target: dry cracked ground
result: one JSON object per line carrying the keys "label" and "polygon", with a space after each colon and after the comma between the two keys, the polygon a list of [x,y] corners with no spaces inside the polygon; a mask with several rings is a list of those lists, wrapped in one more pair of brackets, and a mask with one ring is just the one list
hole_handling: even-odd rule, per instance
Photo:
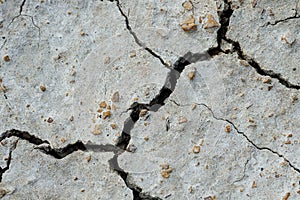
{"label": "dry cracked ground", "polygon": [[300,107],[299,93],[300,85],[300,39],[299,0],[213,0],[201,1],[141,0],[137,1],[113,0],[72,1],[32,0],[0,0],[0,95],[0,148],[1,158],[0,167],[0,198],[5,199],[137,199],[198,199],[211,200],[246,199],[259,200],[280,199],[285,200],[300,199]]}

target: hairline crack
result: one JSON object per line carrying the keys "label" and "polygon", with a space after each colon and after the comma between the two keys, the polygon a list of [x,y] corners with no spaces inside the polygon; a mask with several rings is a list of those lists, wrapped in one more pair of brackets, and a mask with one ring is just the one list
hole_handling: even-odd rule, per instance
{"label": "hairline crack", "polygon": [[[247,141],[249,143],[258,150],[261,151],[265,150],[272,153],[273,154],[277,155],[279,157],[284,159],[284,161],[286,161],[290,167],[298,173],[300,174],[300,168],[297,167],[293,164],[282,154],[268,147],[263,147],[259,146],[252,141],[245,133],[239,130],[235,124],[231,121],[227,119],[221,117],[217,117],[209,106],[204,103],[197,103],[195,102],[196,105],[205,107],[205,108],[211,112],[213,118],[219,121],[221,121],[229,123],[235,130],[238,134],[243,136]],[[182,105],[180,103],[176,102],[176,104],[174,103],[175,105],[184,106],[189,106],[192,104],[188,104]]]}
{"label": "hairline crack", "polygon": [[164,60],[161,56],[156,53],[151,49],[144,44],[146,43],[144,43],[138,38],[136,33],[135,33],[130,25],[130,23],[128,17],[124,12],[122,9],[121,5],[119,0],[116,0],[116,2],[118,9],[120,13],[124,18],[125,19],[126,27],[129,32],[133,37],[137,45],[138,45],[143,48],[149,53],[156,58],[165,66],[169,68],[169,64],[165,61]]}

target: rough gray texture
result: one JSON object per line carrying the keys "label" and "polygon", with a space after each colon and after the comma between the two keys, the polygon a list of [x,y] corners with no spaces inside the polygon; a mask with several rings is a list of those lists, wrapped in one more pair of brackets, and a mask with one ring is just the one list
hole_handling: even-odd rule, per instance
{"label": "rough gray texture", "polygon": [[282,74],[282,76],[292,83],[299,85],[299,73],[294,73],[300,63],[299,52],[296,50],[299,49],[300,30],[299,13],[299,0],[295,0],[288,3],[284,1],[275,1],[271,2],[267,1],[260,1],[254,7],[254,4],[244,2],[241,7],[234,12],[231,19],[229,28],[228,37],[240,42],[242,48],[245,53],[256,60],[261,65],[263,69],[270,70]]}
{"label": "rough gray texture", "polygon": [[101,199],[260,199],[300,199],[300,162],[297,156],[300,152],[299,101],[300,78],[299,65],[299,1],[218,0],[214,1],[122,1],[23,1],[0,1],[0,95],[0,156],[0,199]]}
{"label": "rough gray texture", "polygon": [[[262,102],[275,101],[272,97],[272,93],[277,94],[286,90],[279,84],[270,91],[260,89],[259,87],[266,87],[262,81],[256,81],[259,77],[252,68],[241,65],[235,57],[228,55],[223,55],[210,62],[195,64],[186,68],[178,82],[178,86],[170,97],[170,101],[157,113],[151,113],[148,120],[141,119],[132,133],[132,143],[138,148],[134,154],[128,153],[122,154],[121,166],[132,171],[133,180],[153,194],[162,198],[171,194],[170,199],[176,199],[179,195],[184,199],[195,199],[211,195],[224,199],[268,199],[276,198],[276,194],[284,194],[293,183],[298,185],[299,174],[278,154],[282,155],[294,165],[299,166],[296,155],[298,148],[298,135],[294,124],[294,129],[282,128],[280,123],[275,123],[267,116],[263,116],[269,114],[266,110],[267,105],[254,103],[257,96],[262,96]],[[209,89],[209,82],[204,84],[205,77],[209,75],[217,80],[223,80],[222,85],[226,88],[234,81],[241,83],[229,89],[215,88]],[[173,169],[168,180],[161,177],[161,164],[169,164]],[[214,90],[223,91],[219,96],[226,100],[227,104],[213,105],[212,100],[216,98]],[[186,73],[195,67],[197,73],[194,80],[190,81]],[[194,145],[200,145],[200,154],[191,153]],[[142,158],[146,158],[145,165],[138,165],[137,161]],[[170,130],[165,130],[166,118],[170,123]],[[226,125],[230,126],[231,132],[227,133],[225,129]],[[284,133],[294,133],[290,139]],[[252,188],[253,181],[257,183],[257,188]],[[187,96],[186,91],[193,91],[192,95]],[[292,140],[292,144],[283,144],[288,140]],[[249,123],[248,118],[253,118],[254,123]],[[249,77],[245,83],[240,79]],[[291,107],[289,98],[286,106]],[[207,70],[217,66],[217,70]],[[280,116],[280,111],[272,111]],[[187,121],[182,123],[182,118],[186,118]],[[293,193],[297,198],[296,188]],[[249,91],[241,96],[244,90]],[[269,96],[264,101],[263,96]],[[216,113],[227,113],[222,115]],[[284,119],[279,120],[284,123]],[[145,141],[146,136],[149,140]],[[195,104],[196,108],[192,110]]]}
{"label": "rough gray texture", "polygon": [[[77,152],[61,160],[57,160],[39,152],[36,150],[32,150],[33,146],[24,141],[20,141],[13,155],[14,157],[9,172],[4,175],[5,183],[1,185],[1,190],[5,189],[9,194],[3,199],[18,199],[26,197],[33,199],[104,199],[132,199],[131,191],[125,186],[123,180],[112,172],[108,166],[106,160],[110,158],[111,154],[96,154]],[[90,161],[87,161],[87,157],[90,157]],[[23,162],[18,163],[19,159]],[[30,160],[30,162],[25,162],[26,160]]]}

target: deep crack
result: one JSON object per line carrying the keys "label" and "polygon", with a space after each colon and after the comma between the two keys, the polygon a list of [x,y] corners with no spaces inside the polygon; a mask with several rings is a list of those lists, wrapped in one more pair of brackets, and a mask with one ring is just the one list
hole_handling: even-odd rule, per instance
{"label": "deep crack", "polygon": [[227,41],[233,45],[234,49],[237,53],[239,58],[248,62],[250,66],[251,66],[255,69],[257,73],[263,76],[268,76],[272,78],[276,79],[283,85],[288,88],[300,90],[300,85],[297,85],[290,82],[284,78],[282,76],[280,73],[277,73],[272,70],[267,70],[260,67],[259,63],[257,63],[254,59],[249,57],[250,56],[245,55],[241,49],[239,42],[234,41],[230,39],[225,40]]}
{"label": "deep crack", "polygon": [[206,53],[196,53],[188,52],[183,56],[178,59],[173,65],[166,78],[164,85],[160,90],[158,94],[147,104],[138,103],[136,102],[132,104],[128,110],[132,110],[131,111],[130,117],[125,120],[123,130],[120,137],[118,139],[116,146],[125,150],[131,138],[130,133],[133,128],[135,123],[138,121],[141,110],[144,109],[155,112],[159,110],[165,103],[164,102],[172,93],[175,89],[178,80],[182,72],[187,65],[198,62],[198,61],[209,60],[210,56]]}
{"label": "deep crack", "polygon": [[6,166],[3,168],[0,167],[0,183],[2,180],[3,174],[8,170],[9,170],[11,162],[12,157],[12,153],[14,149],[15,149],[18,142],[18,140],[14,142],[13,143],[12,147],[10,147],[9,152],[9,154],[7,158],[6,159]]}
{"label": "deep crack", "polygon": [[53,157],[57,159],[61,159],[76,151],[83,151],[104,152],[112,152],[114,153],[123,152],[123,150],[111,144],[95,144],[89,141],[90,142],[85,143],[79,140],[74,143],[69,144],[64,147],[60,148],[54,148],[50,146],[50,142],[46,140],[43,140],[33,135],[26,131],[22,131],[14,129],[12,129],[2,133],[0,137],[0,142],[7,138],[14,137],[16,137],[20,139],[25,140],[30,143],[36,145],[41,145],[34,148],[40,150],[44,153]]}
{"label": "deep crack", "polygon": [[26,0],[23,0],[20,6],[19,15],[22,15],[23,8],[26,2]]}
{"label": "deep crack", "polygon": [[[186,66],[196,62],[205,60],[209,60],[210,58],[209,54],[205,53],[194,53],[188,52],[183,56],[178,59],[173,65],[173,66],[169,72],[165,81],[164,85],[156,96],[147,104],[138,103],[136,102],[132,104],[128,110],[132,110],[130,116],[125,120],[123,128],[121,135],[118,139],[116,146],[124,150],[125,151],[131,139],[130,131],[134,128],[135,123],[139,120],[141,110],[146,109],[146,110],[155,112],[159,110],[165,104],[164,101],[169,98],[169,97],[175,89],[178,80],[182,72]],[[142,193],[142,189],[137,186],[131,186],[127,179],[128,173],[121,169],[118,165],[117,160],[118,156],[117,154],[109,161],[110,165],[120,176],[123,179],[129,189],[133,190],[134,200],[145,199],[154,200],[158,200],[159,198],[150,196],[146,194]]]}
{"label": "deep crack", "polygon": [[109,160],[109,164],[111,168],[112,169],[122,178],[127,187],[131,190],[132,190],[133,198],[133,200],[161,200],[161,199],[157,197],[153,197],[148,194],[142,192],[142,188],[141,188],[134,184],[130,183],[128,179],[129,173],[124,171],[119,165],[117,159],[120,154],[115,154],[113,158]]}
{"label": "deep crack", "polygon": [[222,44],[222,40],[226,39],[226,34],[228,30],[228,27],[230,22],[230,18],[233,13],[233,9],[231,9],[231,2],[228,2],[228,0],[224,0],[224,8],[222,11],[218,11],[219,21],[219,22],[221,25],[217,32],[217,47],[213,47],[209,49],[208,48],[208,52],[212,57],[219,54],[220,53],[227,53],[231,52],[229,50],[227,51],[226,52],[221,49]]}
{"label": "deep crack", "polygon": [[34,148],[37,149],[41,150],[44,153],[50,155],[55,158],[57,159],[61,159],[76,151],[84,151],[103,152],[111,152],[115,153],[121,150],[115,146],[111,144],[104,144],[106,145],[99,144],[95,144],[90,142],[84,143],[80,140],[74,143],[70,144],[69,144],[62,148],[53,148],[50,146],[42,146]]}
{"label": "deep crack", "polygon": [[28,142],[36,145],[47,144],[51,144],[48,141],[40,139],[26,131],[22,131],[14,129],[10,129],[12,130],[8,130],[1,134],[0,138],[0,142],[7,138],[14,137],[15,137],[28,141]]}
{"label": "deep crack", "polygon": [[[57,159],[61,159],[77,151],[81,151],[104,152],[110,152],[114,153],[113,158],[108,161],[110,168],[114,170],[124,181],[126,185],[133,193],[134,200],[139,200],[143,199],[148,200],[161,200],[157,197],[152,197],[147,194],[142,192],[142,188],[139,187],[133,184],[128,182],[128,173],[123,170],[123,169],[119,167],[118,160],[118,156],[125,151],[114,145],[110,144],[95,144],[91,142],[84,143],[80,140],[74,143],[66,145],[65,147],[59,148],[54,148],[50,146],[50,141],[40,139],[26,131],[22,131],[14,129],[12,129],[2,133],[0,137],[0,142],[7,138],[14,137],[24,140],[32,144],[39,145],[33,149],[37,149],[44,153]],[[9,155],[7,161],[6,167],[2,168],[0,166],[0,183],[2,180],[2,175],[8,170],[11,163],[12,156],[12,152],[15,148],[15,145],[14,148],[10,149]]]}
{"label": "deep crack", "polygon": [[[54,148],[50,146],[50,142],[46,140],[43,140],[33,135],[26,131],[22,131],[14,129],[12,129],[2,133],[0,137],[0,142],[4,140],[5,139],[12,137],[16,137],[23,140],[35,145],[40,145],[34,148],[37,149],[44,153],[53,157],[57,159],[61,159],[67,156],[72,153],[80,150],[81,151],[105,152],[112,152],[115,154],[121,154],[119,153],[124,151],[123,150],[111,144],[95,144],[91,142],[83,143],[82,141],[78,141],[74,143],[66,145],[65,147],[61,148]],[[2,169],[0,167],[0,183],[2,179],[2,174],[9,169],[10,161],[11,163],[11,158],[12,150],[15,149],[15,145],[10,151],[6,167]]]}
{"label": "deep crack", "polygon": [[[130,116],[125,121],[121,136],[118,138],[118,142],[114,145],[109,144],[101,145],[95,144],[90,142],[86,143],[79,141],[61,148],[52,148],[47,140],[43,140],[36,137],[25,131],[21,131],[14,129],[4,132],[0,137],[0,141],[6,138],[17,137],[36,145],[44,145],[35,147],[44,153],[57,159],[61,159],[76,151],[110,152],[114,152],[114,156],[109,161],[109,165],[123,180],[126,185],[133,193],[133,199],[136,200],[145,199],[154,200],[158,200],[161,198],[151,196],[142,192],[142,188],[129,182],[128,177],[129,173],[120,168],[118,161],[118,156],[122,154],[126,149],[131,139],[130,133],[136,123],[139,119],[141,110],[146,109],[146,110],[156,112],[163,106],[166,99],[168,99],[175,89],[178,80],[182,72],[186,66],[199,61],[206,60],[213,56],[223,53],[227,54],[232,53],[230,50],[224,51],[222,49],[222,40],[229,42],[233,47],[233,52],[237,53],[240,59],[247,61],[258,73],[264,76],[269,76],[276,79],[282,84],[289,88],[300,89],[300,85],[295,85],[289,82],[281,76],[281,74],[268,70],[262,69],[258,63],[252,58],[243,53],[239,42],[226,37],[230,20],[233,10],[231,7],[231,2],[224,0],[224,9],[218,13],[221,26],[217,32],[217,47],[209,48],[208,53],[194,53],[188,52],[177,60],[173,65],[167,76],[165,83],[158,94],[147,104],[137,103],[132,104],[128,110],[131,110]],[[300,170],[295,166],[281,154],[267,147],[260,147],[250,140],[246,134],[238,130],[234,123],[226,119],[216,117],[211,108],[204,104],[198,104],[206,107],[212,114],[215,119],[225,121],[233,126],[237,133],[241,135],[252,145],[259,150],[266,150],[282,158],[296,171],[300,174]],[[127,30],[133,37],[136,43],[147,51],[164,65],[168,67],[170,66],[156,53],[145,45],[137,36],[130,26],[129,19],[122,9],[119,0],[116,0],[119,11],[125,20]],[[9,169],[12,153],[12,149],[10,149],[6,167],[0,169],[0,181],[1,183],[3,173]],[[18,17],[22,15],[30,17],[34,26],[36,26],[40,31],[39,27],[35,24],[32,16],[22,14],[23,8],[27,0],[23,0],[20,8],[19,15],[13,18],[10,24]],[[280,22],[299,17],[296,10],[296,15],[292,17],[277,21],[274,23],[276,24]],[[247,164],[249,160],[246,161],[245,168]]]}
{"label": "deep crack", "polygon": [[[218,31],[217,32],[217,40],[218,44],[217,47],[213,47],[208,50],[208,52],[212,57],[217,55],[221,53],[225,53],[226,54],[236,52],[239,58],[239,59],[244,60],[253,68],[255,69],[257,73],[263,76],[268,76],[272,78],[276,79],[283,85],[288,88],[300,90],[300,85],[294,84],[290,82],[286,79],[279,73],[277,73],[272,70],[267,70],[262,68],[257,61],[244,53],[239,42],[231,39],[226,36],[228,29],[229,23],[234,10],[232,9],[231,4],[228,0],[224,0],[224,8],[223,10],[218,12],[219,17],[219,21],[221,25]],[[222,49],[222,40],[223,40],[229,43],[233,46],[233,50],[231,52],[230,50],[224,51]]]}

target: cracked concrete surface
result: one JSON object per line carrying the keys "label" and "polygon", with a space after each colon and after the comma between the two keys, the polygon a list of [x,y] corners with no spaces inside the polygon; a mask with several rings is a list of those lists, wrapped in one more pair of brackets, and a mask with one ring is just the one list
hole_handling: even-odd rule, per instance
{"label": "cracked concrete surface", "polygon": [[299,101],[300,78],[299,65],[299,1],[230,0],[202,1],[115,1],[39,1],[22,0],[18,1],[0,1],[0,57],[0,139],[1,143],[0,180],[0,198],[11,199],[135,199],[300,199],[300,162],[297,156],[300,152]]}

